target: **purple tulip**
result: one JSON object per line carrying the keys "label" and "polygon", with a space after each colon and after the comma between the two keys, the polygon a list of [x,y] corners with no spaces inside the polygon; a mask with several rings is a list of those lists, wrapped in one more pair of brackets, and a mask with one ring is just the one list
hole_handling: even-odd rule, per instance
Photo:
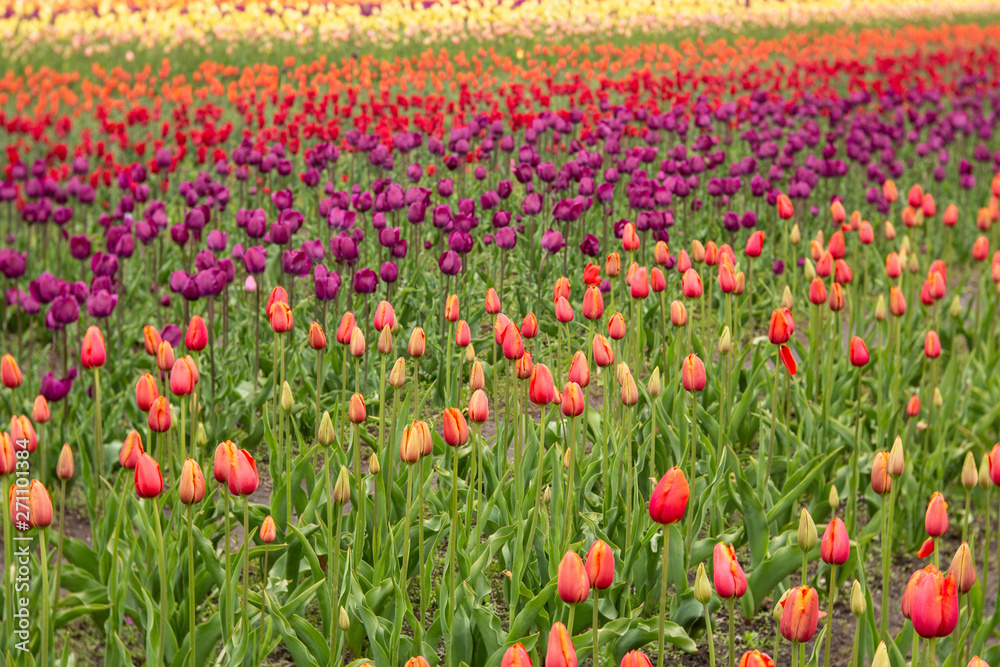
{"label": "purple tulip", "polygon": [[27,253],[21,253],[9,248],[0,249],[0,271],[9,279],[17,278],[23,275],[26,269],[26,265]]}
{"label": "purple tulip", "polygon": [[353,283],[353,289],[355,293],[362,294],[370,294],[376,291],[378,284],[378,277],[372,269],[366,267],[359,270],[354,274]]}
{"label": "purple tulip", "polygon": [[541,245],[543,249],[552,254],[556,254],[565,246],[565,242],[562,233],[556,230],[548,229],[542,234]]}
{"label": "purple tulip", "polygon": [[288,274],[300,277],[308,274],[311,269],[311,262],[305,252],[301,250],[285,250],[281,256],[282,270]]}
{"label": "purple tulip", "polygon": [[580,245],[580,250],[585,256],[596,257],[600,255],[599,241],[595,235],[587,233],[584,240]]}
{"label": "purple tulip", "polygon": [[119,296],[111,293],[106,290],[100,290],[99,292],[93,293],[87,298],[87,310],[91,317],[96,318],[105,318],[110,316],[118,302]]}
{"label": "purple tulip", "polygon": [[384,262],[380,269],[380,276],[383,281],[387,283],[394,283],[398,277],[398,265],[394,262]]}
{"label": "purple tulip", "polygon": [[462,270],[462,260],[458,253],[452,250],[447,250],[442,253],[438,261],[440,271],[446,275],[456,275]]}
{"label": "purple tulip", "polygon": [[226,233],[216,229],[212,229],[208,234],[206,240],[206,244],[208,249],[214,252],[224,252],[227,245],[228,237]]}
{"label": "purple tulip", "polygon": [[75,367],[70,367],[67,377],[57,380],[54,374],[50,372],[43,377],[40,388],[40,393],[50,402],[58,402],[65,398],[71,390],[73,382],[76,379],[77,371]]}
{"label": "purple tulip", "polygon": [[266,267],[266,249],[262,246],[252,246],[244,251],[242,258],[245,270],[251,274],[258,274],[263,272]]}
{"label": "purple tulip", "polygon": [[341,278],[338,272],[328,272],[324,265],[320,264],[314,269],[314,291],[317,299],[321,301],[329,301],[336,298],[341,282]]}

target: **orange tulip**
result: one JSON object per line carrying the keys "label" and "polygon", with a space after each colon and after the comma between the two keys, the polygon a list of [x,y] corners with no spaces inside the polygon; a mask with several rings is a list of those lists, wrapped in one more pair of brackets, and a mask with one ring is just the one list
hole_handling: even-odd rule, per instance
{"label": "orange tulip", "polygon": [[150,429],[155,432],[162,433],[168,431],[171,425],[171,409],[168,400],[163,396],[158,396],[154,400],[150,408],[147,421]]}
{"label": "orange tulip", "polygon": [[455,343],[458,347],[463,348],[467,347],[471,342],[471,331],[468,323],[464,320],[459,320],[455,329]]}
{"label": "orange tulip", "polygon": [[695,269],[689,269],[682,275],[682,292],[684,296],[688,298],[697,299],[701,297],[703,292],[701,277]]}
{"label": "orange tulip", "polygon": [[260,540],[266,544],[274,543],[276,537],[276,525],[272,517],[269,514],[262,523],[260,531]]}
{"label": "orange tulip", "polygon": [[801,642],[808,642],[815,634],[819,618],[819,597],[816,590],[808,586],[803,585],[791,589],[782,602],[783,607],[780,624],[780,630],[783,637],[788,641]]}
{"label": "orange tulip", "polygon": [[343,345],[350,345],[353,332],[356,327],[356,320],[353,312],[347,312],[343,315],[337,330],[336,337],[337,342]]}
{"label": "orange tulip", "polygon": [[259,483],[258,473],[255,461],[248,451],[244,449],[240,449],[233,458],[230,467],[228,478],[228,484],[230,492],[235,495],[248,496],[257,490]]}
{"label": "orange tulip", "polygon": [[744,652],[739,661],[739,667],[775,667],[775,663],[769,655],[758,650]]}
{"label": "orange tulip", "polygon": [[555,314],[557,321],[564,324],[573,321],[575,314],[573,309],[566,297],[560,295],[555,302]]}
{"label": "orange tulip", "polygon": [[457,295],[452,294],[447,297],[445,305],[445,317],[446,321],[453,323],[459,320],[460,314],[459,304]]}
{"label": "orange tulip", "polygon": [[280,301],[276,301],[272,305],[269,311],[269,319],[272,330],[276,333],[285,333],[289,331],[293,328],[294,318],[291,310],[287,303]]}
{"label": "orange tulip", "polygon": [[566,604],[580,604],[589,597],[590,581],[580,556],[574,552],[568,550],[558,567],[557,590],[559,596]]}
{"label": "orange tulip", "polygon": [[163,372],[169,372],[173,367],[175,360],[175,356],[172,345],[169,341],[161,341],[157,351],[156,360],[158,369]]}
{"label": "orange tulip", "polygon": [[828,564],[841,565],[847,562],[850,554],[850,543],[845,524],[839,517],[834,517],[828,524],[820,543],[822,559]]}
{"label": "orange tulip", "polygon": [[587,357],[583,352],[578,350],[574,354],[568,375],[568,379],[583,388],[588,387],[590,380],[590,372]]}
{"label": "orange tulip", "polygon": [[523,644],[519,643],[515,643],[505,651],[504,655],[501,662],[501,667],[531,667],[532,662]]}
{"label": "orange tulip", "polygon": [[617,277],[620,273],[621,267],[620,257],[617,252],[612,252],[606,257],[605,272],[611,278]]}
{"label": "orange tulip", "polygon": [[628,652],[624,655],[620,664],[620,667],[652,667],[650,660],[645,654],[638,650],[633,650]]}
{"label": "orange tulip", "polygon": [[11,521],[18,531],[25,532],[33,528],[46,528],[52,524],[53,516],[53,510],[50,496],[42,483],[33,479],[28,485],[26,502],[24,498],[24,491],[17,485],[11,486],[8,498],[8,504]]}
{"label": "orange tulip", "polygon": [[583,391],[578,383],[570,381],[565,386],[562,392],[560,407],[563,415],[567,417],[579,417],[583,413],[585,405],[585,399]]}
{"label": "orange tulip", "polygon": [[185,396],[189,395],[194,391],[196,372],[193,368],[193,361],[189,361],[188,358],[181,358],[176,360],[170,375],[170,386],[172,393],[176,396]]}
{"label": "orange tulip", "polygon": [[2,376],[2,381],[5,387],[12,389],[19,387],[23,381],[23,375],[14,357],[10,354],[4,354],[0,362],[0,376]]}
{"label": "orange tulip", "polygon": [[551,373],[547,366],[543,364],[535,364],[529,382],[529,399],[536,405],[541,406],[545,406],[553,401],[555,394],[555,390]]}
{"label": "orange tulip", "polygon": [[687,316],[686,308],[682,302],[675,300],[670,303],[670,317],[672,325],[676,327],[686,326],[688,317]]}
{"label": "orange tulip", "polygon": [[309,346],[313,349],[318,351],[325,349],[327,342],[326,335],[321,325],[315,321],[310,323],[308,339]]}
{"label": "orange tulip", "polygon": [[89,369],[99,368],[104,365],[106,358],[106,349],[104,339],[100,330],[95,326],[89,326],[84,336],[81,347],[81,363],[84,368]]}
{"label": "orange tulip", "polygon": [[889,461],[889,454],[883,450],[877,453],[873,462],[871,476],[871,487],[874,492],[880,495],[886,495],[891,489],[892,481],[892,477],[889,473],[888,467]]}
{"label": "orange tulip", "polygon": [[191,318],[185,336],[185,347],[191,351],[201,351],[208,345],[208,333],[206,324],[202,317],[195,315]]}
{"label": "orange tulip", "polygon": [[146,354],[155,357],[160,344],[162,340],[160,333],[154,326],[146,325],[143,329],[144,346]]}
{"label": "orange tulip", "polygon": [[790,322],[787,316],[788,312],[787,309],[775,309],[772,313],[770,321],[768,334],[770,342],[776,345],[782,345],[788,342],[791,336],[793,330],[794,324]]}
{"label": "orange tulip", "polygon": [[947,533],[949,526],[947,511],[948,506],[940,492],[934,492],[928,504],[925,515],[925,529],[928,535],[932,537],[941,537]]}
{"label": "orange tulip", "polygon": [[64,443],[57,462],[56,473],[58,478],[62,480],[67,480],[72,478],[75,471],[73,455],[68,443]]}
{"label": "orange tulip", "polygon": [[204,499],[206,485],[203,473],[197,462],[190,458],[184,461],[182,468],[179,485],[179,498],[182,503],[187,504],[192,504],[200,502]]}
{"label": "orange tulip", "polygon": [[578,663],[574,647],[572,643],[570,633],[561,622],[555,622],[550,631],[545,661],[545,667],[577,667]]}
{"label": "orange tulip", "polygon": [[602,540],[598,539],[594,541],[587,555],[585,567],[588,578],[592,587],[599,590],[604,590],[610,587],[613,582],[615,567],[614,554],[612,548]]}
{"label": "orange tulip", "polygon": [[634,224],[629,222],[624,226],[622,238],[622,244],[623,250],[631,252],[638,250],[640,246],[640,240]]}
{"label": "orange tulip", "polygon": [[707,377],[704,364],[700,358],[695,354],[691,354],[686,357],[682,363],[682,384],[685,390],[691,392],[697,392],[701,391],[705,388],[707,381]]}
{"label": "orange tulip", "polygon": [[598,320],[603,316],[604,310],[604,306],[603,297],[598,287],[590,284],[585,292],[582,307],[582,312],[585,318],[589,320]]}
{"label": "orange tulip", "polygon": [[229,473],[238,450],[232,441],[227,440],[220,442],[215,451],[213,463],[213,473],[215,478],[218,483],[228,483]]}
{"label": "orange tulip", "polygon": [[777,211],[780,218],[784,220],[790,219],[794,216],[794,211],[789,197],[785,194],[778,194],[776,201]]}
{"label": "orange tulip", "polygon": [[487,397],[482,389],[476,389],[470,398],[468,409],[469,419],[474,422],[480,424],[485,423],[489,418],[489,402]]}
{"label": "orange tulip", "polygon": [[457,408],[449,407],[444,410],[442,422],[443,436],[446,443],[450,446],[455,447],[463,445],[467,443],[469,439],[469,430],[464,417],[461,412]]}
{"label": "orange tulip", "polygon": [[119,452],[119,462],[122,467],[126,469],[134,469],[144,452],[141,437],[137,431],[133,430],[126,437]]}
{"label": "orange tulip", "polygon": [[538,324],[534,313],[530,312],[523,319],[521,327],[521,334],[524,338],[531,339],[538,335]]}
{"label": "orange tulip", "polygon": [[602,334],[595,334],[593,339],[592,348],[595,364],[599,367],[606,367],[610,366],[614,363],[615,357],[613,349],[607,339]]}
{"label": "orange tulip", "polygon": [[144,412],[148,412],[154,401],[159,395],[155,379],[148,373],[143,373],[137,382],[136,387],[136,402],[140,410]]}
{"label": "orange tulip", "polygon": [[636,272],[630,285],[630,294],[632,298],[642,300],[648,297],[650,292],[648,272],[646,267],[639,267]]}
{"label": "orange tulip", "polygon": [[47,399],[42,394],[35,397],[33,404],[32,418],[35,423],[43,424],[49,421],[51,417]]}

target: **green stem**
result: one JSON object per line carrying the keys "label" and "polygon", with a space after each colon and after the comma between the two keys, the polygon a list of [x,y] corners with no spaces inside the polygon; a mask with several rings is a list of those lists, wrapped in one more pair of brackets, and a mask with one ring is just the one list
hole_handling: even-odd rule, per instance
{"label": "green stem", "polygon": [[850,664],[855,667],[859,666],[860,637],[861,617],[857,617],[853,642],[851,663]]}
{"label": "green stem", "polygon": [[322,385],[322,370],[323,350],[317,350],[317,360],[316,364],[317,370],[315,392],[315,441],[319,442],[319,429],[321,421],[320,405],[320,401]]}
{"label": "green stem", "polygon": [[828,600],[829,602],[827,617],[827,631],[825,647],[825,663],[826,667],[830,667],[830,655],[832,635],[833,606],[836,589],[836,564],[831,564]]}
{"label": "green stem", "polygon": [[457,599],[456,547],[459,523],[458,516],[458,453],[457,448],[453,448],[453,476],[451,494],[451,527],[449,540],[448,561],[448,570],[451,581],[451,603],[449,628],[454,628],[455,610]]}
{"label": "green stem", "polygon": [[249,554],[250,544],[249,521],[249,497],[244,498],[244,529],[243,534],[244,540],[243,557],[243,576],[242,609],[244,617],[249,622],[248,606],[247,603],[248,598],[249,580]]}
{"label": "green stem", "polygon": [[40,545],[40,564],[41,574],[42,596],[41,639],[41,660],[40,664],[44,667],[48,667],[50,607],[50,600],[48,576],[48,561],[49,557],[46,539],[47,530],[43,528],[39,531]]}
{"label": "green stem", "polygon": [[592,664],[596,666],[600,664],[599,653],[599,589],[594,588],[593,615],[592,625],[593,641],[593,653]]}
{"label": "green stem", "polygon": [[61,480],[59,524],[59,533],[57,550],[56,555],[56,569],[53,596],[53,603],[52,612],[54,616],[58,610],[61,575],[61,567],[63,550],[64,534],[64,523],[66,498],[65,489],[65,480]]}
{"label": "green stem", "polygon": [[365,508],[365,501],[362,483],[361,465],[360,446],[361,448],[359,426],[354,423],[352,427],[353,433],[354,467],[355,477],[355,490],[357,502],[357,520],[355,544],[359,554],[363,554],[364,537],[366,525]]}
{"label": "green stem", "polygon": [[660,607],[658,633],[658,667],[663,667],[665,658],[664,649],[665,624],[668,581],[669,547],[669,525],[664,525],[663,530],[662,559],[661,592],[660,590]]}
{"label": "green stem", "polygon": [[187,525],[188,549],[188,570],[189,610],[189,633],[190,659],[191,667],[195,667],[195,651],[196,643],[195,639],[196,631],[196,620],[195,581],[194,552],[193,543],[193,520],[194,508],[192,504],[189,508]]}
{"label": "green stem", "polygon": [[716,659],[714,645],[714,639],[708,606],[706,603],[703,607],[706,629],[706,641],[709,647],[710,667],[716,667]]}
{"label": "green stem", "polygon": [[729,624],[729,667],[735,667],[736,658],[735,657],[735,598],[728,598]]}
{"label": "green stem", "polygon": [[[406,505],[404,524],[403,565],[402,572],[402,593],[405,599],[408,594],[408,571],[410,551],[409,542],[410,544],[411,510],[413,479],[413,464],[409,464],[407,484]],[[399,646],[399,637],[396,637],[393,643],[393,654],[391,664],[396,666]]]}
{"label": "green stem", "polygon": [[573,444],[576,440],[577,421],[575,418],[570,420],[570,437],[567,443],[570,453],[568,471],[567,490],[565,496],[564,539],[564,548],[568,547],[569,542],[572,537],[572,517],[574,478],[575,470],[574,472],[576,454],[573,450]]}
{"label": "green stem", "polygon": [[775,360],[775,370],[772,397],[772,420],[770,441],[766,461],[763,469],[764,474],[760,476],[760,461],[758,461],[758,490],[764,496],[766,506],[767,491],[776,437],[778,410],[778,391],[781,361],[779,352]]}
{"label": "green stem", "polygon": [[159,595],[160,609],[159,621],[160,647],[159,664],[166,664],[166,651],[168,631],[168,597],[169,593],[163,534],[161,526],[159,500],[154,497],[153,502],[153,515],[157,541],[157,551],[160,579],[160,591]]}

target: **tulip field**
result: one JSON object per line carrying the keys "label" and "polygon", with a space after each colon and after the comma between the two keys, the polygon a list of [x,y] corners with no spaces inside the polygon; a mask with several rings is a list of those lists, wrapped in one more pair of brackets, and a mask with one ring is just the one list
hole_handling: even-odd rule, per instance
{"label": "tulip field", "polygon": [[1000,343],[1000,9],[988,2],[757,0],[739,2],[603,0],[386,3],[180,0],[17,0],[0,15],[0,235],[0,467],[3,556],[0,643],[5,665],[442,667],[979,667],[1000,666]]}

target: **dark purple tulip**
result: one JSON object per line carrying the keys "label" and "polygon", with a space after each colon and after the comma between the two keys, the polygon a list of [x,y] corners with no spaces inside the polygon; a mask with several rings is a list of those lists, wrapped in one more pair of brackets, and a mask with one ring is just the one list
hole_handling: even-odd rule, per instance
{"label": "dark purple tulip", "polygon": [[384,262],[380,269],[380,276],[383,281],[387,283],[394,283],[398,277],[398,265],[394,262]]}
{"label": "dark purple tulip", "polygon": [[266,252],[264,246],[253,246],[245,250],[242,258],[245,270],[251,274],[258,274],[263,272],[266,267]]}
{"label": "dark purple tulip", "polygon": [[221,252],[225,251],[228,239],[228,235],[226,233],[216,229],[212,229],[208,234],[206,240],[206,245],[208,249],[214,252]]}
{"label": "dark purple tulip", "polygon": [[462,260],[458,253],[452,250],[447,250],[442,253],[438,261],[440,271],[448,276],[456,275],[461,271],[462,265]]}
{"label": "dark purple tulip", "polygon": [[[262,238],[267,233],[267,220],[266,215],[263,209],[254,209],[246,211],[244,226],[249,237],[256,239]],[[238,212],[237,218],[238,224],[240,220],[240,216]]]}
{"label": "dark purple tulip", "polygon": [[473,237],[469,233],[455,229],[448,237],[448,244],[451,249],[462,255],[466,254],[472,250],[474,243]]}
{"label": "dark purple tulip", "polygon": [[379,233],[379,243],[384,247],[391,247],[399,241],[401,237],[400,229],[386,226],[382,228]]}
{"label": "dark purple tulip", "polygon": [[311,263],[305,252],[301,250],[285,250],[281,257],[282,268],[285,273],[300,277],[308,274],[311,269]]}
{"label": "dark purple tulip", "polygon": [[319,238],[314,240],[304,240],[301,247],[311,262],[318,263],[322,261],[325,257],[325,248],[323,242]]}
{"label": "dark purple tulip", "polygon": [[216,266],[218,261],[214,253],[210,250],[202,250],[195,256],[195,268],[199,271],[207,270]]}
{"label": "dark purple tulip", "polygon": [[[217,296],[221,293],[225,286],[225,275],[219,268],[210,268],[210,269],[199,271],[194,277],[193,283],[196,290],[196,297],[210,297]],[[188,296],[190,288],[186,288],[182,293],[187,300],[194,300]]]}
{"label": "dark purple tulip", "polygon": [[191,231],[196,232],[202,230],[208,222],[207,208],[203,206],[199,206],[187,212],[184,222],[184,227]]}
{"label": "dark purple tulip", "polygon": [[29,283],[29,292],[34,299],[43,304],[48,304],[59,295],[61,284],[50,272],[46,271],[39,275],[39,277]]}
{"label": "dark purple tulip", "polygon": [[516,246],[517,236],[514,230],[509,226],[498,229],[495,236],[497,245],[502,249],[509,250]]}
{"label": "dark purple tulip", "polygon": [[291,207],[293,202],[292,192],[289,188],[272,193],[271,197],[272,201],[279,212],[287,209]]}
{"label": "dark purple tulip", "polygon": [[353,289],[355,293],[362,294],[370,294],[376,291],[378,284],[378,277],[372,269],[365,267],[355,273],[353,281]]}
{"label": "dark purple tulip", "polygon": [[190,235],[188,228],[181,224],[175,224],[170,229],[171,240],[176,244],[182,246],[186,244],[189,239]]}
{"label": "dark purple tulip", "polygon": [[352,264],[357,261],[359,256],[357,244],[353,238],[347,234],[342,234],[330,240],[330,248],[331,252],[336,259],[347,264]]}
{"label": "dark purple tulip", "polygon": [[304,217],[299,211],[292,209],[286,209],[279,214],[278,221],[288,226],[292,234],[296,233],[302,226],[304,222]]}
{"label": "dark purple tulip", "polygon": [[439,196],[446,198],[450,197],[453,193],[454,189],[453,181],[449,178],[444,178],[437,185],[437,189]]}
{"label": "dark purple tulip", "polygon": [[182,293],[187,285],[191,282],[191,278],[188,273],[182,270],[176,270],[171,273],[169,280],[169,287],[172,292],[177,293]]}
{"label": "dark purple tulip", "polygon": [[521,210],[523,214],[533,216],[539,214],[542,209],[542,200],[540,195],[533,192],[525,197],[522,203]]}
{"label": "dark purple tulip", "polygon": [[184,337],[184,332],[175,324],[170,323],[164,326],[160,333],[161,340],[169,342],[172,347],[178,347],[181,343]]}
{"label": "dark purple tulip", "polygon": [[96,318],[105,318],[111,315],[118,301],[118,295],[110,293],[106,290],[100,290],[99,292],[93,293],[87,298],[87,310],[91,317]]}
{"label": "dark purple tulip", "polygon": [[321,301],[329,301],[336,298],[341,283],[341,278],[338,272],[328,272],[324,265],[318,265],[314,272],[314,290],[317,299]]}
{"label": "dark purple tulip", "polygon": [[401,239],[392,246],[390,253],[393,258],[400,259],[404,258],[406,256],[407,248],[407,243],[406,239]]}
{"label": "dark purple tulip", "polygon": [[782,275],[784,271],[785,267],[784,261],[780,259],[776,259],[772,266],[772,271],[774,275]]}
{"label": "dark purple tulip", "polygon": [[95,276],[113,276],[117,273],[118,267],[118,259],[114,255],[98,252],[91,257],[90,267]]}
{"label": "dark purple tulip", "polygon": [[272,243],[278,245],[283,245],[289,242],[292,233],[289,225],[281,220],[276,220],[271,223],[268,235],[268,240]]}
{"label": "dark purple tulip", "polygon": [[59,296],[53,300],[49,309],[47,316],[51,316],[54,322],[61,328],[66,325],[75,322],[79,317],[79,305],[76,299],[71,296]]}
{"label": "dark purple tulip", "polygon": [[70,367],[67,378],[56,379],[54,374],[50,372],[43,377],[40,388],[40,393],[50,402],[57,402],[63,400],[68,394],[77,375],[77,371],[75,367]]}
{"label": "dark purple tulip", "polygon": [[27,253],[20,253],[10,248],[4,248],[0,250],[0,271],[9,279],[17,278],[25,274]]}
{"label": "dark purple tulip", "polygon": [[548,229],[543,233],[541,241],[541,247],[548,252],[552,254],[558,253],[565,245],[565,242],[562,233],[556,230]]}
{"label": "dark purple tulip", "polygon": [[113,249],[114,256],[115,255],[122,258],[129,258],[134,254],[135,248],[135,242],[134,237],[130,234],[127,233],[120,236]]}
{"label": "dark purple tulip", "polygon": [[70,253],[73,258],[82,261],[90,258],[92,245],[90,240],[84,235],[77,235],[71,237],[69,241]]}
{"label": "dark purple tulip", "polygon": [[600,254],[599,245],[599,241],[596,236],[587,233],[584,240],[580,245],[580,250],[585,256],[596,257]]}

